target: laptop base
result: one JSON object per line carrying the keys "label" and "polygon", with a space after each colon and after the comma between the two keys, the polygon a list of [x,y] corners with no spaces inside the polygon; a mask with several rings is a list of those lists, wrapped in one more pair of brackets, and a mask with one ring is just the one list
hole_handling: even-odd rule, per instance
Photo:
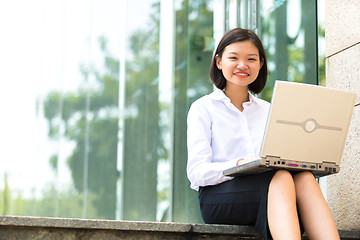
{"label": "laptop base", "polygon": [[242,176],[252,174],[256,174],[264,172],[271,170],[282,169],[294,172],[311,171],[315,177],[321,177],[332,174],[339,173],[340,167],[334,163],[329,163],[325,162],[321,163],[305,163],[294,161],[285,160],[274,158],[268,158],[266,159],[260,159],[250,162],[228,169],[224,171],[224,176]]}

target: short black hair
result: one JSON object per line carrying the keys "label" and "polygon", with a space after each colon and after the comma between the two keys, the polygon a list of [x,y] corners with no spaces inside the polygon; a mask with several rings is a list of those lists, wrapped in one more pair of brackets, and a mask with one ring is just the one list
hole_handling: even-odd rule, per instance
{"label": "short black hair", "polygon": [[260,61],[262,61],[263,65],[260,70],[258,76],[255,81],[248,86],[250,92],[255,94],[259,94],[264,88],[266,84],[267,78],[268,73],[267,66],[266,54],[260,39],[253,31],[246,29],[236,28],[229,31],[224,35],[219,43],[211,62],[210,71],[210,76],[211,80],[216,87],[222,90],[225,89],[226,84],[226,80],[221,70],[218,69],[216,62],[216,57],[221,59],[224,51],[227,46],[233,43],[238,42],[247,41],[249,40],[258,48],[259,52]]}

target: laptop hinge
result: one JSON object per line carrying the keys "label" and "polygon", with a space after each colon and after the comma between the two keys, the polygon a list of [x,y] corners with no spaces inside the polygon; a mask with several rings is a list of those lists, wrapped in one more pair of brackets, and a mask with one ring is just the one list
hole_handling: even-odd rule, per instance
{"label": "laptop hinge", "polygon": [[277,156],[272,156],[268,155],[264,158],[267,160],[272,161],[276,161],[281,159],[281,158]]}
{"label": "laptop hinge", "polygon": [[334,165],[336,166],[338,165],[334,162],[331,162],[323,161],[322,164]]}

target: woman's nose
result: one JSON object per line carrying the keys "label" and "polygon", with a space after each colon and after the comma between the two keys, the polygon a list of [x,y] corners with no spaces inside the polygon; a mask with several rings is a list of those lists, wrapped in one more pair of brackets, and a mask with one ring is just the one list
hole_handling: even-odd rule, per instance
{"label": "woman's nose", "polygon": [[243,61],[239,61],[237,67],[239,69],[247,69],[247,66],[245,62]]}

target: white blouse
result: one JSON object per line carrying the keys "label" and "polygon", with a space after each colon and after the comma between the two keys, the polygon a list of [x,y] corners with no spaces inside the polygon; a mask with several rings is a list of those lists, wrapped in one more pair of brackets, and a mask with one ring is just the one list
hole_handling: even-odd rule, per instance
{"label": "white blouse", "polygon": [[269,103],[250,94],[250,101],[243,104],[244,109],[242,112],[234,106],[222,90],[216,89],[214,92],[195,101],[191,106],[188,114],[187,123],[187,147],[188,151],[187,174],[192,189],[198,190],[200,186],[215,185],[227,181],[233,178],[222,174],[224,170],[236,165],[237,160],[251,158],[259,156],[270,105]]}

